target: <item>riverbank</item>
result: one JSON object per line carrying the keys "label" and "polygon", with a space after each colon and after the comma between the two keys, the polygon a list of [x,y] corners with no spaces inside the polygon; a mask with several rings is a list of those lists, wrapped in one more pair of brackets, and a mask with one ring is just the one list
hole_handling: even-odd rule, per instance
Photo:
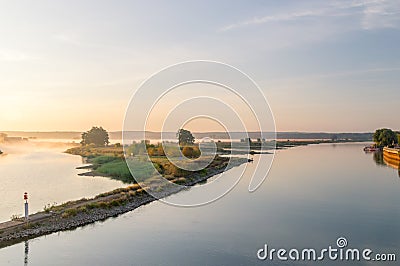
{"label": "riverbank", "polygon": [[60,231],[71,230],[76,228],[112,217],[114,217],[133,210],[143,205],[164,197],[171,195],[194,185],[205,181],[209,178],[232,168],[248,162],[246,158],[232,158],[228,166],[229,157],[218,161],[219,163],[208,168],[206,173],[194,173],[185,177],[174,178],[169,181],[179,184],[183,186],[170,186],[159,188],[154,197],[149,194],[140,186],[144,184],[136,184],[109,192],[100,194],[93,198],[67,202],[63,204],[55,206],[47,206],[44,211],[31,215],[31,219],[26,223],[21,219],[17,219],[0,224],[0,248],[15,244],[30,239]]}
{"label": "riverbank", "polygon": [[[264,150],[281,149],[285,149],[298,146],[303,146],[317,144],[334,144],[356,142],[370,142],[370,140],[344,139],[326,139],[304,140],[290,139],[286,140],[270,141],[264,141],[259,139],[256,141],[251,141],[250,143],[245,141],[241,142],[237,142],[233,145],[229,141],[216,142],[217,146],[219,152],[223,154],[229,153],[234,154],[266,154],[271,153]],[[230,150],[233,146],[237,149],[243,149],[241,150]],[[250,152],[244,152],[244,150],[250,150]]]}

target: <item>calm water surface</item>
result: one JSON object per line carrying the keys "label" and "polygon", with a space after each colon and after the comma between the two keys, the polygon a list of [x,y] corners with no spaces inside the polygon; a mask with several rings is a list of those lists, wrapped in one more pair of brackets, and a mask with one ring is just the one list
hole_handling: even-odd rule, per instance
{"label": "calm water surface", "polygon": [[81,157],[62,153],[69,147],[65,144],[31,142],[22,144],[8,145],[0,144],[0,150],[4,151],[7,155],[0,155],[0,221],[10,220],[11,215],[21,215],[23,212],[23,194],[25,191],[29,193],[30,201],[30,211],[33,212],[43,210],[44,206],[55,202],[60,203],[70,200],[93,196],[112,189],[123,186],[122,182],[116,181],[101,177],[82,177],[77,175],[86,170],[77,170],[76,167],[83,165]]}
{"label": "calm water surface", "polygon": [[[373,154],[364,154],[362,147],[366,144],[341,144],[339,145],[314,145],[278,151],[271,172],[266,181],[255,193],[248,193],[247,188],[250,176],[245,175],[237,187],[222,199],[206,206],[191,208],[180,208],[154,202],[124,215],[72,231],[57,233],[5,248],[0,250],[0,265],[23,265],[25,259],[25,265],[291,265],[295,263],[281,263],[257,260],[256,251],[266,243],[274,248],[310,248],[321,249],[335,244],[337,237],[346,236],[350,247],[372,249],[378,252],[396,253],[399,260],[400,240],[400,180],[397,170],[374,163]],[[395,263],[370,263],[360,262],[359,265],[399,265]],[[320,264],[333,265],[343,265],[343,262],[324,261]],[[242,166],[229,171],[232,175],[241,170]],[[192,191],[188,190],[172,197],[178,197]],[[312,265],[308,262],[299,262],[295,265]],[[261,164],[264,157],[269,155],[261,155]],[[54,183],[48,185],[50,190]],[[255,167],[255,163],[248,166]],[[353,262],[347,265],[357,264]]]}

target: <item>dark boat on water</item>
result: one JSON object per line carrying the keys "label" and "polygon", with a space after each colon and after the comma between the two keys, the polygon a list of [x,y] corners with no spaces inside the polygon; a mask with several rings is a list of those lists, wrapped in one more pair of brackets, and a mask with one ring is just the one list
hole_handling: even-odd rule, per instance
{"label": "dark boat on water", "polygon": [[377,147],[372,145],[373,146],[368,146],[363,148],[365,149],[362,149],[366,152],[375,152],[380,151],[380,148]]}

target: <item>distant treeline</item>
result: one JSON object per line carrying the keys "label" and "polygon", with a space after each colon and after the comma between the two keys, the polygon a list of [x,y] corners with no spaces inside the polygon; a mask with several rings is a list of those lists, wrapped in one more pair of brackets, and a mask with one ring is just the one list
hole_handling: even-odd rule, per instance
{"label": "distant treeline", "polygon": [[[348,139],[351,140],[368,141],[373,139],[373,133],[340,133],[310,132],[278,132],[276,138],[285,140],[286,139],[325,139],[344,140]],[[208,137],[215,139],[241,139],[249,137],[253,139],[270,139],[274,138],[274,134],[266,132],[262,133],[258,132],[249,132],[248,135],[243,132],[232,132],[229,134],[225,132],[194,132],[193,135],[197,140]],[[11,131],[4,131],[7,135],[11,137],[15,136],[27,138],[50,139],[71,139],[80,140],[82,132],[33,132]],[[128,131],[125,136],[130,139],[140,139],[143,137],[143,133],[136,131]],[[146,132],[146,139],[161,139],[161,134],[158,132]],[[114,132],[109,132],[110,139],[122,139],[122,131],[116,131]],[[176,139],[176,132],[167,132],[163,134],[164,139]]]}

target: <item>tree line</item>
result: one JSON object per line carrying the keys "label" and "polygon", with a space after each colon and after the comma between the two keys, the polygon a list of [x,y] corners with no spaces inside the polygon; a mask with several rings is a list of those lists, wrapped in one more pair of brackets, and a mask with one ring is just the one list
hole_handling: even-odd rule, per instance
{"label": "tree line", "polygon": [[[195,145],[195,138],[192,133],[188,130],[184,129],[179,129],[176,135],[181,150],[183,155],[189,158],[196,158],[200,156],[200,151],[197,145]],[[102,147],[108,146],[110,142],[109,141],[109,133],[102,127],[93,126],[89,131],[82,133],[82,141],[80,142],[82,146],[92,145]],[[142,143],[150,156],[165,156],[165,152],[163,147],[160,143],[156,145],[143,141]]]}

